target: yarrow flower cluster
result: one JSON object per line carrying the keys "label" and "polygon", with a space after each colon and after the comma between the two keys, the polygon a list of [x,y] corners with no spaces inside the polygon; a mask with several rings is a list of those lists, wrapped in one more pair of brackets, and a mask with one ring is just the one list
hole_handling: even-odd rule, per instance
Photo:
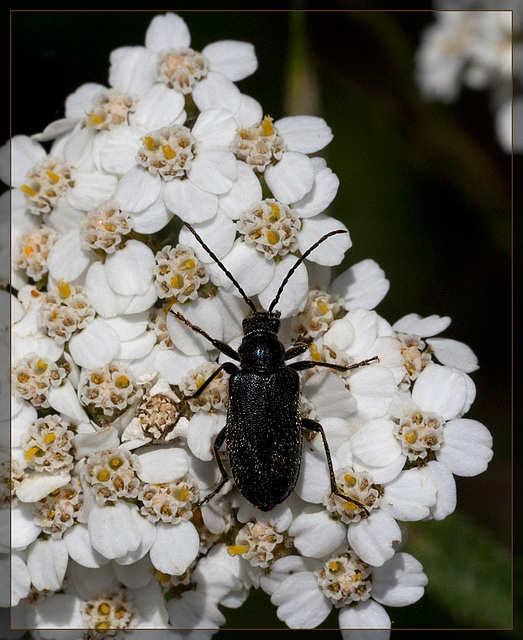
{"label": "yarrow flower cluster", "polygon": [[522,153],[523,148],[523,47],[521,40],[523,29],[523,2],[519,0],[510,0],[501,6],[493,0],[434,0],[434,22],[424,30],[417,54],[416,79],[422,92],[428,99],[449,102],[457,101],[462,88],[487,91],[491,109],[494,113],[494,128],[499,143],[506,152]]}
{"label": "yarrow flower cluster", "polygon": [[[439,336],[450,324],[449,317],[406,315],[391,325],[374,310],[390,288],[382,269],[370,258],[352,266],[328,283],[329,268],[339,265],[352,242],[345,226],[326,212],[338,190],[338,179],[318,153],[332,140],[332,131],[320,117],[297,116],[274,119],[256,100],[241,93],[235,83],[256,71],[257,61],[252,45],[227,39],[194,51],[187,25],[179,16],[169,13],[153,18],[142,46],[123,47],[111,53],[108,86],[84,84],[65,101],[65,116],[34,136],[16,136],[2,149],[4,182],[11,171],[13,250],[10,301],[12,308],[12,463],[1,449],[3,501],[12,505],[11,602],[14,626],[30,629],[85,629],[99,637],[136,629],[199,629],[209,637],[226,622],[222,608],[241,606],[252,588],[264,589],[288,628],[315,628],[335,609],[342,629],[390,629],[389,607],[407,606],[422,597],[427,578],[420,563],[408,551],[406,522],[448,517],[456,505],[456,477],[483,473],[492,455],[492,439],[486,426],[465,417],[474,401],[476,358],[467,345]],[[346,367],[339,372],[319,366],[302,371],[301,416],[322,424],[334,466],[330,476],[322,434],[306,430],[300,476],[290,498],[266,513],[249,504],[230,481],[205,502],[222,477],[213,455],[213,443],[226,424],[228,399],[227,357],[189,323],[236,350],[243,337],[242,321],[249,313],[239,291],[181,221],[190,223],[259,309],[267,309],[292,266],[323,234],[341,229],[306,257],[278,299],[285,345],[306,344],[304,359]],[[182,323],[171,311],[182,313],[189,324]],[[5,531],[9,509],[1,508]],[[219,463],[229,469],[225,450]]]}

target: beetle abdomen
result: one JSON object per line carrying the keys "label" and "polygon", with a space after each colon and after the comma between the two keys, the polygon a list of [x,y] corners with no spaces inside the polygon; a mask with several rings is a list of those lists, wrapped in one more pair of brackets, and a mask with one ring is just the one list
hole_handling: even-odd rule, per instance
{"label": "beetle abdomen", "polygon": [[299,376],[294,370],[284,367],[270,373],[262,373],[242,370],[230,376],[229,401],[226,438],[232,473],[239,492],[260,510],[269,510],[284,501],[293,490],[299,476],[302,449],[301,420],[299,413]]}

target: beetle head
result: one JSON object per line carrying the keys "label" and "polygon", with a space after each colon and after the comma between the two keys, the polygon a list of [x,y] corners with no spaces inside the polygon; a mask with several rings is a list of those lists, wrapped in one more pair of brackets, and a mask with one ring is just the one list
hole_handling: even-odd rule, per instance
{"label": "beetle head", "polygon": [[256,330],[260,330],[269,331],[276,334],[278,333],[280,326],[280,317],[281,313],[278,311],[270,312],[272,311],[256,311],[249,316],[243,319],[242,324],[244,334],[246,334]]}

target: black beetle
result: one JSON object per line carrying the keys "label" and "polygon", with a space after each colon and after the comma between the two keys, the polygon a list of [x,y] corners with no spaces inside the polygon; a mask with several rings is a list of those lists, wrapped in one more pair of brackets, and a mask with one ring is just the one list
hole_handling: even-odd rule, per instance
{"label": "black beetle", "polygon": [[229,478],[219,454],[220,447],[226,443],[233,478],[240,493],[259,510],[268,511],[286,500],[296,485],[300,471],[302,451],[302,428],[319,433],[322,437],[329,469],[331,492],[362,509],[364,518],[368,513],[364,505],[340,492],[336,484],[330,452],[323,427],[319,422],[301,417],[299,410],[300,384],[298,371],[320,366],[340,371],[350,370],[378,360],[376,356],[353,365],[347,366],[310,361],[285,362],[305,352],[309,346],[298,342],[286,350],[278,338],[281,312],[273,310],[285,286],[297,268],[316,247],[331,236],[346,231],[339,229],[326,234],[304,252],[287,273],[267,311],[258,310],[235,279],[192,227],[184,223],[199,243],[232,282],[254,313],[242,321],[244,335],[238,351],[223,342],[213,338],[178,312],[170,310],[178,319],[211,342],[215,348],[239,364],[224,361],[191,397],[197,397],[222,370],[229,374],[228,407],[226,426],[218,433],[213,445],[213,452],[222,476],[218,486],[200,502],[200,507],[220,491]]}

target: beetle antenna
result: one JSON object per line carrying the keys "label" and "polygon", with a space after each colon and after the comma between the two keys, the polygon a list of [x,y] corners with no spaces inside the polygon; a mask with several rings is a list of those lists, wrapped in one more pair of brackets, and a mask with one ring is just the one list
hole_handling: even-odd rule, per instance
{"label": "beetle antenna", "polygon": [[230,280],[234,285],[250,308],[255,312],[257,311],[256,307],[250,298],[246,294],[235,278],[233,276],[227,269],[212,250],[207,246],[203,240],[192,226],[186,222],[183,222],[184,226],[191,232],[198,242]]}
{"label": "beetle antenna", "polygon": [[282,282],[275,297],[271,303],[268,311],[272,312],[278,301],[286,285],[291,277],[306,258],[322,243],[331,236],[342,233],[347,233],[347,230],[339,229],[330,232],[321,237],[320,239],[305,251],[289,270]]}

